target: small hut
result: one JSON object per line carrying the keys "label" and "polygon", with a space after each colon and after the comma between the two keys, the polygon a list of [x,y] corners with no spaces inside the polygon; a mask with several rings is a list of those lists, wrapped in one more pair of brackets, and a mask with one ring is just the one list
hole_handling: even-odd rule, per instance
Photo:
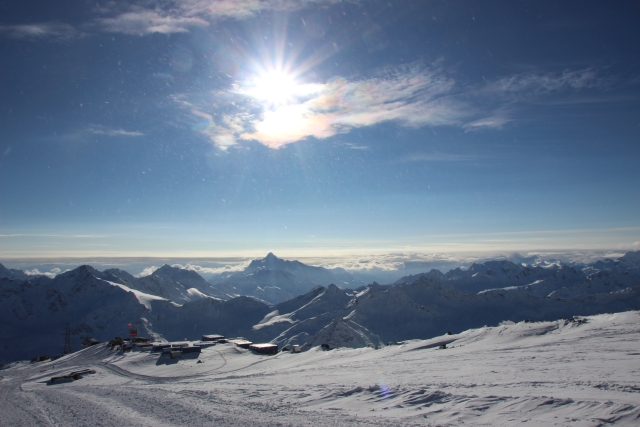
{"label": "small hut", "polygon": [[162,343],[164,344],[157,344],[152,346],[152,351],[155,352],[162,352],[164,349],[171,348],[171,344],[167,343]]}
{"label": "small hut", "polygon": [[225,336],[217,334],[212,334],[210,335],[203,335],[201,341],[211,341],[216,342],[216,341],[225,339]]}
{"label": "small hut", "polygon": [[258,344],[252,344],[248,347],[252,350],[257,353],[266,354],[274,354],[278,353],[278,348],[277,344],[265,343],[260,343]]}
{"label": "small hut", "polygon": [[241,339],[239,339],[230,341],[232,343],[241,348],[249,349],[250,347],[253,343],[249,341]]}

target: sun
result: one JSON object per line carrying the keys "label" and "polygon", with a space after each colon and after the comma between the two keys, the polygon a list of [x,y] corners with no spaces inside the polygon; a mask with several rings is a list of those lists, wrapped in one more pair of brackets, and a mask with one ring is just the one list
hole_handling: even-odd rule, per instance
{"label": "sun", "polygon": [[260,72],[255,75],[253,79],[249,80],[242,92],[260,102],[268,109],[276,109],[283,106],[297,104],[320,90],[320,85],[302,82],[298,80],[295,73],[279,69],[273,69]]}
{"label": "sun", "polygon": [[236,86],[235,91],[251,99],[252,111],[250,122],[250,129],[240,135],[241,139],[259,139],[272,148],[278,148],[291,142],[306,138],[306,128],[322,126],[315,121],[312,106],[316,97],[323,92],[325,84],[305,81],[303,77],[304,73],[284,66],[267,68],[256,66],[254,74],[247,77],[243,82]]}
{"label": "sun", "polygon": [[262,74],[255,78],[248,92],[253,97],[271,106],[277,107],[292,102],[299,91],[299,85],[295,78],[286,72],[273,70]]}

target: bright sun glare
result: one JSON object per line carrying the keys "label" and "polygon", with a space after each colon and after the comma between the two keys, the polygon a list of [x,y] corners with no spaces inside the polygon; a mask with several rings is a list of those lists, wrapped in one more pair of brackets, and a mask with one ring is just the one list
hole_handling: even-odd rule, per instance
{"label": "bright sun glare", "polygon": [[294,96],[298,91],[299,86],[292,76],[282,71],[270,71],[255,79],[251,93],[254,97],[274,106],[285,104],[292,100]]}
{"label": "bright sun glare", "polygon": [[311,83],[303,82],[297,79],[298,74],[279,68],[264,69],[258,68],[252,79],[246,81],[241,92],[258,102],[262,110],[253,123],[254,133],[243,133],[243,138],[252,138],[259,136],[262,141],[268,141],[269,146],[276,148],[288,143],[305,137],[307,128],[314,125],[313,120],[309,118],[310,114],[308,102],[315,96],[323,91],[324,85],[320,83]]}

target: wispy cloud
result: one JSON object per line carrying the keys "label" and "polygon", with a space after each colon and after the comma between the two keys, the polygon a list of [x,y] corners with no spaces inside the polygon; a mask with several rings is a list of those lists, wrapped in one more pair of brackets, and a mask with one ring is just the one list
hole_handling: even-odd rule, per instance
{"label": "wispy cloud", "polygon": [[410,127],[449,125],[463,122],[468,111],[452,98],[446,96],[454,86],[454,82],[438,71],[434,71],[421,67],[393,70],[392,74],[387,76],[353,81],[337,78],[324,84],[315,96],[303,102],[284,106],[264,112],[261,117],[251,122],[252,131],[242,133],[239,139],[256,140],[270,147],[275,148],[310,137],[321,139],[348,132],[352,129],[389,121],[395,121]]}
{"label": "wispy cloud", "polygon": [[491,129],[502,128],[506,124],[512,120],[503,115],[496,115],[492,116],[483,118],[464,124],[463,128],[468,131],[473,131],[485,129]]}
{"label": "wispy cloud", "polygon": [[[241,271],[245,269],[251,262],[251,260],[246,260],[246,261],[233,265],[225,265],[221,267],[206,267],[189,263],[185,265],[179,264],[172,264],[172,267],[193,271],[202,275],[216,275]],[[160,267],[156,266],[149,266],[136,275],[134,276],[139,278],[151,275]]]}
{"label": "wispy cloud", "polygon": [[346,146],[351,149],[356,150],[369,150],[370,148],[370,147],[365,145],[361,145],[350,143],[345,143]]}
{"label": "wispy cloud", "polygon": [[578,250],[572,251],[566,250],[568,251],[533,251],[526,254],[527,257],[534,257],[540,260],[560,260],[567,263],[579,263],[586,264],[607,258],[616,259],[624,255],[626,251],[596,250]]}
{"label": "wispy cloud", "polygon": [[314,91],[298,97],[292,102],[272,108],[267,107],[252,114],[243,106],[254,102],[243,102],[243,97],[251,97],[250,93],[234,88],[223,94],[219,94],[219,98],[234,96],[229,107],[234,112],[217,117],[205,111],[206,106],[198,106],[182,100],[183,105],[188,106],[194,116],[207,122],[197,130],[205,135],[218,147],[225,149],[239,140],[254,140],[272,148],[279,148],[287,144],[311,137],[321,139],[348,132],[353,129],[390,121],[395,121],[405,126],[414,127],[462,124],[473,116],[472,110],[450,95],[455,83],[438,69],[433,70],[419,65],[382,70],[377,77],[350,81],[343,78],[335,78],[325,83],[314,85]]}
{"label": "wispy cloud", "polygon": [[613,79],[599,75],[592,67],[580,70],[566,70],[561,73],[523,73],[502,78],[488,84],[483,88],[484,92],[500,94],[522,94],[520,93],[547,94],[567,89],[578,90],[592,88],[603,88],[609,86],[613,83]]}
{"label": "wispy cloud", "polygon": [[192,108],[190,113],[201,120],[195,128],[198,132],[208,137],[214,145],[224,150],[231,146],[236,144],[236,135],[242,131],[243,127],[239,122],[242,118],[241,114],[236,117],[230,116],[224,116],[220,119],[221,123],[218,125],[211,114],[200,111],[196,108]]}
{"label": "wispy cloud", "polygon": [[102,126],[93,126],[87,129],[91,133],[99,135],[116,136],[120,136],[133,137],[144,136],[144,133],[137,131],[127,131],[123,129],[119,128],[110,128]]}
{"label": "wispy cloud", "polygon": [[427,272],[429,264],[450,264],[453,266],[467,265],[479,259],[479,256],[465,256],[450,254],[399,253],[391,253],[358,257],[349,259],[337,260],[333,262],[320,264],[320,266],[327,268],[342,268],[349,271],[356,272],[388,272],[404,270],[409,267],[416,267],[425,266]]}
{"label": "wispy cloud", "polygon": [[189,101],[189,94],[177,98],[199,122],[194,129],[207,137],[216,146],[225,150],[241,141],[254,140],[274,149],[309,138],[324,139],[356,129],[391,121],[403,127],[416,127],[456,126],[468,132],[473,131],[499,129],[515,122],[516,108],[526,102],[552,98],[567,91],[575,93],[587,89],[604,89],[614,83],[611,78],[600,76],[594,69],[568,70],[561,73],[533,73],[510,76],[478,85],[461,85],[439,64],[429,67],[417,63],[406,66],[383,68],[373,76],[356,79],[337,77],[323,83],[310,84],[313,90],[305,90],[279,105],[269,105],[244,86],[248,83],[238,82],[224,91],[212,93],[213,102]]}
{"label": "wispy cloud", "polygon": [[[615,78],[603,75],[593,68],[586,68],[578,70],[565,70],[561,72],[535,72],[521,73],[497,79],[478,86],[468,88],[465,94],[473,105],[480,110],[485,110],[484,117],[465,123],[462,127],[468,132],[489,129],[499,129],[515,121],[515,109],[525,103],[534,104],[556,105],[567,103],[577,103],[584,104],[588,102],[605,102],[611,98],[602,98],[602,94],[615,83]],[[584,98],[584,90],[592,89],[588,98]],[[598,91],[598,97],[594,98],[594,89]]]}
{"label": "wispy cloud", "polygon": [[209,22],[197,16],[184,16],[173,10],[167,12],[159,10],[151,10],[133,6],[130,11],[118,15],[114,17],[104,18],[98,20],[101,27],[108,32],[115,32],[127,34],[142,35],[146,34],[159,33],[167,34],[174,33],[187,32],[194,27],[203,27],[209,25]]}
{"label": "wispy cloud", "polygon": [[135,275],[135,277],[139,278],[148,276],[152,274],[158,269],[161,267],[155,266],[151,266],[144,269],[138,274]]}
{"label": "wispy cloud", "polygon": [[443,273],[452,268],[461,267],[465,268],[474,263],[481,263],[492,260],[505,259],[515,263],[525,262],[529,264],[548,263],[560,261],[567,263],[581,263],[585,264],[606,258],[616,259],[624,255],[625,251],[597,250],[563,250],[559,251],[526,251],[522,254],[515,252],[506,253],[496,252],[460,253],[424,253],[414,252],[392,253],[339,259],[317,264],[326,268],[334,268],[339,267],[352,272],[370,273],[381,272],[406,271],[405,274],[428,271],[432,268],[440,269]]}
{"label": "wispy cloud", "polygon": [[[107,16],[98,19],[93,23],[85,23],[83,27],[89,31],[95,30],[134,35],[144,35],[156,33],[167,34],[188,32],[195,28],[208,26],[219,19],[246,19],[266,10],[291,10],[300,9],[312,4],[328,4],[341,2],[338,0],[304,0],[300,1],[272,0],[168,0],[152,4],[147,1],[139,1],[123,9],[122,5],[112,2],[96,7],[95,11]],[[0,33],[15,38],[46,39],[69,39],[82,34],[70,24],[55,22],[43,22],[17,25],[0,25]]]}
{"label": "wispy cloud", "polygon": [[302,1],[294,2],[282,0],[245,0],[241,1],[233,0],[220,0],[216,1],[204,0],[186,0],[180,3],[180,8],[183,13],[190,15],[205,15],[214,18],[230,18],[241,19],[250,17],[264,10],[281,10],[299,8],[310,1]]}
{"label": "wispy cloud", "polygon": [[[98,19],[99,24],[105,31],[129,34],[142,35],[156,33],[161,33],[165,34],[187,32],[194,28],[207,26],[211,23],[221,19],[244,19],[252,17],[264,11],[275,10],[296,10],[315,4],[327,4],[338,3],[342,0],[300,0],[296,1],[282,0],[189,0],[173,1],[169,0],[154,4],[152,9],[147,2],[139,2],[125,11],[109,17]],[[114,13],[113,8],[107,7],[97,8],[103,13]]]}
{"label": "wispy cloud", "polygon": [[247,261],[233,265],[226,265],[222,267],[205,267],[194,264],[185,264],[187,265],[175,264],[171,266],[175,267],[196,272],[199,274],[216,275],[227,273],[237,272],[242,271],[247,267],[248,267],[252,260],[247,260]]}
{"label": "wispy cloud", "polygon": [[38,23],[14,25],[0,25],[0,34],[4,34],[10,37],[18,39],[44,39],[63,40],[70,39],[80,34],[75,28],[68,24],[56,22],[41,22],[43,23]]}
{"label": "wispy cloud", "polygon": [[47,272],[48,271],[41,272],[36,268],[35,268],[31,270],[24,270],[24,273],[31,276],[32,275],[42,275],[51,278],[55,278],[57,275],[70,271],[69,269],[63,271],[59,268],[54,268]]}
{"label": "wispy cloud", "polygon": [[404,260],[398,259],[400,257],[390,256],[378,256],[374,257],[364,257],[336,263],[321,265],[326,268],[342,268],[349,271],[395,271],[403,269],[405,268]]}

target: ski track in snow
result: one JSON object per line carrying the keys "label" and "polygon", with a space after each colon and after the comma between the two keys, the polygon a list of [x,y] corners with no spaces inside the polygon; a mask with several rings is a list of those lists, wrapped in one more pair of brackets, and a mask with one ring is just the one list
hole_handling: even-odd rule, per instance
{"label": "ski track in snow", "polygon": [[[95,346],[51,362],[32,363],[18,362],[0,370],[0,426],[170,426],[186,424],[196,426],[238,426],[251,425],[310,426],[485,425],[508,426],[518,424],[545,426],[640,426],[640,311],[588,317],[586,324],[564,321],[518,324],[469,330],[457,335],[436,337],[430,340],[415,340],[377,350],[369,348],[323,351],[318,348],[299,354],[282,352],[274,356],[259,355],[226,343],[207,348],[198,356],[175,360],[152,353],[112,351],[103,345]],[[50,376],[81,368],[95,369],[96,373],[72,382],[48,384]],[[448,349],[438,349],[440,343],[447,343]]]}

